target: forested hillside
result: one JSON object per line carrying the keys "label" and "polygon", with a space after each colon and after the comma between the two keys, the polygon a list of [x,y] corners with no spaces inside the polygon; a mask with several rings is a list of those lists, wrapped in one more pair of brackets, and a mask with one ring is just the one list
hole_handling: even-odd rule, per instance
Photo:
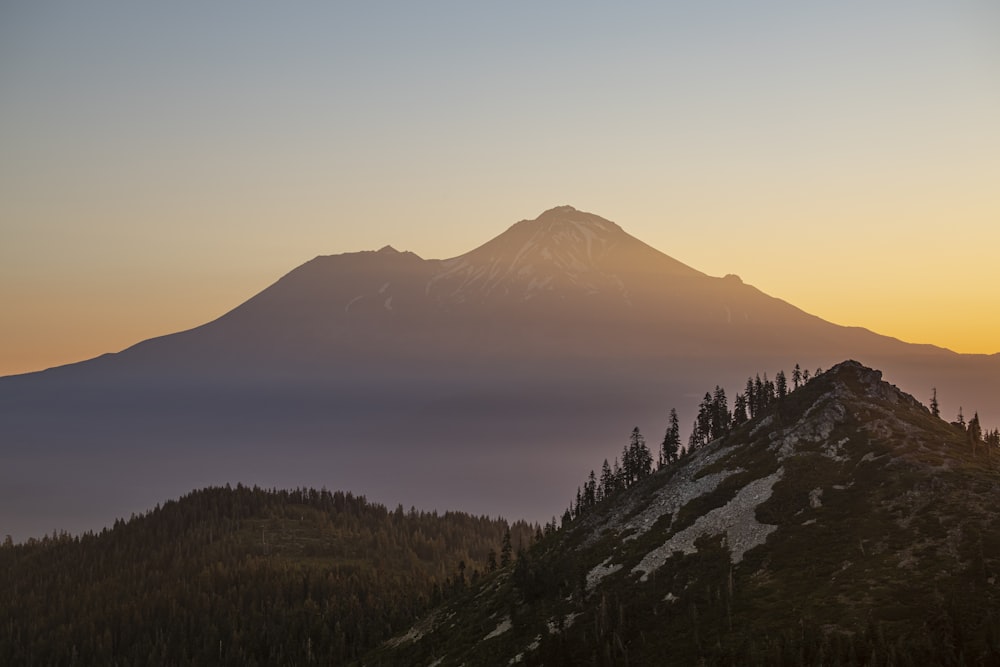
{"label": "forested hillside", "polygon": [[638,430],[610,472],[591,475],[558,529],[550,523],[543,539],[518,553],[514,564],[436,611],[363,659],[368,667],[489,665],[592,665],[849,666],[1000,665],[1000,525],[995,508],[1000,492],[1000,457],[995,430],[984,431],[977,419],[942,420],[934,395],[929,408],[883,380],[880,372],[849,360],[816,377],[786,393],[754,381],[739,399],[735,424],[720,391],[707,396],[687,448],[680,455],[672,419],[658,471]]}
{"label": "forested hillside", "polygon": [[[16,545],[9,540],[0,548],[0,665],[138,664],[223,664],[236,665],[341,664],[410,625],[427,608],[458,592],[498,560],[508,522],[463,514],[392,510],[348,493],[309,490],[277,491],[241,486],[200,490],[96,534],[52,536]],[[537,530],[522,522],[509,526],[511,544],[529,543]]]}

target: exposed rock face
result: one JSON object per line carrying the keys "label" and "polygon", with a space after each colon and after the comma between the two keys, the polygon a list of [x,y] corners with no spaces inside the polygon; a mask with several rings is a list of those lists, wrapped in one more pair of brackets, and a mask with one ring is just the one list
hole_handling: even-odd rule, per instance
{"label": "exposed rock face", "polygon": [[[842,655],[841,664],[853,664],[851,655],[904,657],[921,664],[970,661],[989,665],[1000,657],[995,610],[1000,604],[1000,522],[994,514],[1000,491],[1000,456],[974,455],[966,434],[932,415],[917,400],[882,380],[881,372],[846,361],[823,373],[738,429],[597,506],[534,547],[513,573],[500,572],[475,599],[482,612],[452,604],[458,623],[492,629],[501,615],[512,608],[510,628],[475,647],[451,640],[456,628],[439,627],[411,644],[406,659],[425,654],[444,665],[477,664],[487,658],[524,664],[595,663],[600,664],[770,664],[788,655],[804,655],[806,664],[825,662],[819,655]],[[395,664],[392,651],[378,654],[380,664]],[[570,625],[552,619],[582,619]]]}
{"label": "exposed rock face", "polygon": [[696,539],[706,536],[726,535],[725,545],[731,550],[731,560],[735,564],[741,561],[745,552],[764,543],[777,526],[759,523],[755,517],[756,508],[770,498],[774,483],[781,479],[784,470],[780,469],[773,474],[750,483],[745,486],[724,506],[699,517],[693,525],[674,534],[662,545],[646,554],[637,566],[632,568],[632,573],[641,573],[640,581],[647,581],[649,573],[663,565],[674,552],[689,554],[697,552]]}

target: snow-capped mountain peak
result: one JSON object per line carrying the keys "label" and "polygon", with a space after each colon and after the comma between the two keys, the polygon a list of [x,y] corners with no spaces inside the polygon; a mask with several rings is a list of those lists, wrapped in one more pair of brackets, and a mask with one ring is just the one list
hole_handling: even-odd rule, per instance
{"label": "snow-capped mountain peak", "polygon": [[580,293],[588,295],[614,296],[629,301],[625,275],[638,259],[648,261],[651,253],[669,261],[673,261],[629,235],[616,224],[598,216],[577,210],[570,206],[560,206],[544,212],[537,219],[518,222],[504,233],[469,253],[441,263],[441,268],[428,284],[427,293],[445,301],[474,302],[497,298],[526,301],[552,294]]}

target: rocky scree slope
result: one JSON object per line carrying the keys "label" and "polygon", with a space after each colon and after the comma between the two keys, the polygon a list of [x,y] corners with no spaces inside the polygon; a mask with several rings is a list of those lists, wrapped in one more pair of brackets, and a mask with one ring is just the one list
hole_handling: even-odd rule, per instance
{"label": "rocky scree slope", "polygon": [[973,448],[965,431],[936,417],[911,396],[882,380],[880,371],[845,361],[781,400],[766,413],[596,507],[535,544],[510,565],[369,657],[364,664],[500,664],[897,664],[997,664],[1000,659],[1000,522],[994,509],[1000,496],[999,458]]}

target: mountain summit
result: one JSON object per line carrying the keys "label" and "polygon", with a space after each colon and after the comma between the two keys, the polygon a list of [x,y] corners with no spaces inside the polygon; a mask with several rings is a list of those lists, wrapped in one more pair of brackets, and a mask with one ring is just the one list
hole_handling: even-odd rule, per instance
{"label": "mountain summit", "polygon": [[520,554],[515,565],[489,578],[389,644],[368,664],[683,665],[703,664],[776,665],[998,664],[1000,660],[1000,584],[1000,527],[993,510],[1000,483],[997,454],[972,446],[968,432],[935,416],[911,396],[882,380],[882,372],[846,361],[809,381],[725,436],[594,504],[579,506],[576,516]]}
{"label": "mountain summit", "polygon": [[986,425],[999,424],[1000,358],[957,354],[826,322],[732,277],[707,276],[636,239],[607,219],[563,205],[518,223],[476,249],[449,260],[427,259],[391,248],[315,257],[218,319],[193,329],[144,341],[122,352],[43,372],[0,379],[0,530],[19,536],[100,527],[113,518],[198,487],[235,482],[294,488],[305,485],[360,489],[378,500],[544,520],[579,481],[578,461],[591,459],[637,424],[648,432],[660,431],[672,406],[689,425],[707,378],[733,389],[749,375],[800,364],[813,370],[850,357],[887,370],[907,390],[924,397],[936,386],[945,414],[978,410]]}
{"label": "mountain summit", "polygon": [[593,214],[579,211],[570,206],[560,206],[544,212],[537,219],[518,222],[504,233],[480,247],[456,258],[442,262],[440,269],[429,282],[428,291],[445,299],[462,301],[502,297],[527,301],[548,295],[564,299],[569,292],[591,295],[609,294],[628,299],[628,281],[655,275],[661,278],[676,276],[690,277],[703,275],[632,237],[614,223]]}

